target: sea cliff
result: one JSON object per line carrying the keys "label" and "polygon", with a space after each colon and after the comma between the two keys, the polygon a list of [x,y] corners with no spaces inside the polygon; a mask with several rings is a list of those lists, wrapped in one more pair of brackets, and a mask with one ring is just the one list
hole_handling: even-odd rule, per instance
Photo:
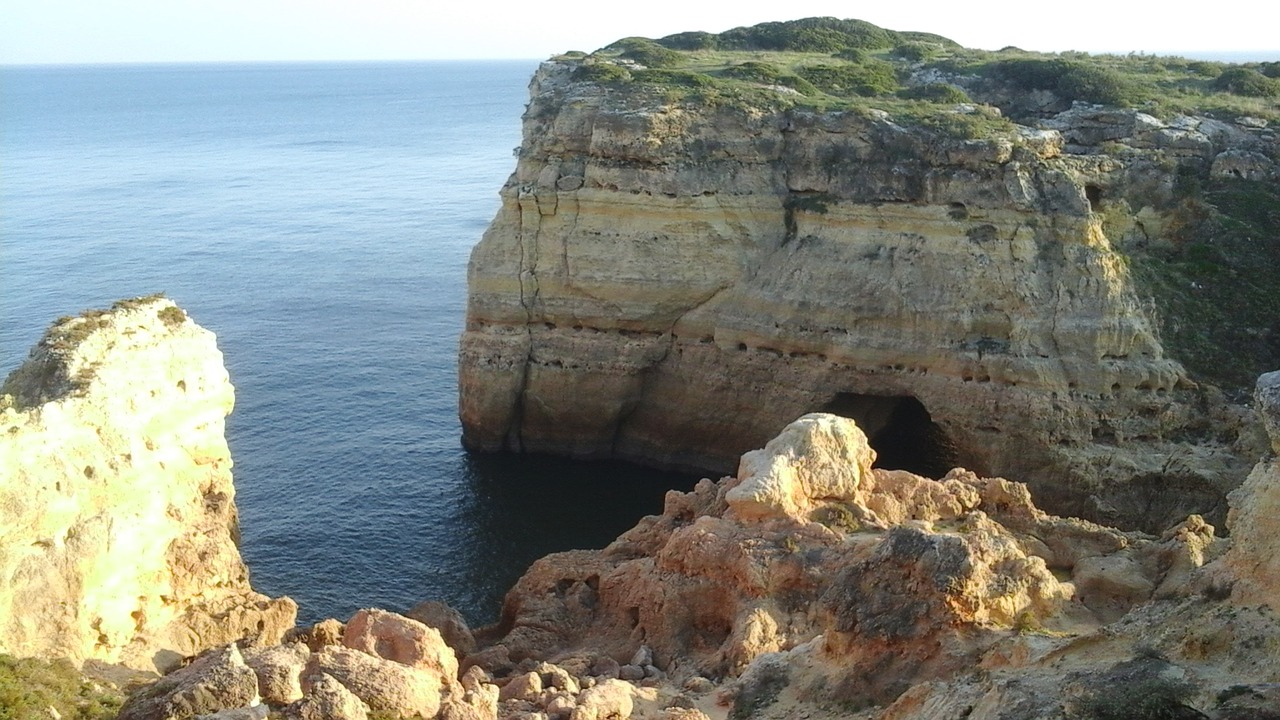
{"label": "sea cliff", "polygon": [[[580,70],[592,59],[564,58],[544,63],[533,79],[516,170],[502,190],[502,207],[470,258],[467,326],[460,349],[460,413],[467,447],[628,459],[666,467],[724,470],[799,414],[828,410],[858,420],[888,466],[939,474],[956,465],[1021,478],[1052,511],[1153,530],[1195,511],[1221,523],[1228,493],[1261,451],[1246,412],[1191,376],[1162,337],[1152,294],[1133,267],[1134,247],[1176,243],[1184,206],[1178,183],[1185,176],[1275,178],[1276,136],[1262,129],[1196,116],[1160,120],[1141,112],[1076,103],[1028,124],[1001,122],[968,137],[872,108],[773,107],[765,103],[672,101],[668,92],[598,80]],[[936,113],[951,119],[1000,111],[959,104]]]}
{"label": "sea cliff", "polygon": [[213,334],[195,324],[168,299],[153,297],[122,301],[110,309],[58,320],[2,386],[4,407],[0,414],[0,579],[0,652],[19,656],[66,657],[78,663],[92,659],[147,670],[164,669],[209,647],[245,638],[274,644],[293,625],[297,606],[288,598],[271,599],[253,591],[240,555],[231,459],[224,435],[224,418],[232,409],[235,396]]}

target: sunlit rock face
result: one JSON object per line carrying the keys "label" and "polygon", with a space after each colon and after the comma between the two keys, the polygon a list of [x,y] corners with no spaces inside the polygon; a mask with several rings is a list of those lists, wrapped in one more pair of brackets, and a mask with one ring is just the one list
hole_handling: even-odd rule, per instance
{"label": "sunlit rock face", "polygon": [[168,299],[144,298],[57,321],[3,386],[5,406],[0,418],[0,651],[16,655],[105,660],[144,669],[161,668],[208,647],[245,638],[274,643],[292,626],[297,607],[288,597],[274,600],[253,592],[237,547],[238,528],[224,418],[232,409],[235,396],[213,334],[195,324]]}
{"label": "sunlit rock face", "polygon": [[[951,697],[947,703],[976,703],[965,688],[972,684],[982,693],[1025,676],[1040,700],[1057,706],[1075,690],[1063,691],[1132,656],[1135,641],[1148,639],[1224,682],[1233,672],[1252,681],[1274,674],[1274,659],[1242,672],[1240,666],[1266,657],[1280,635],[1274,614],[1236,619],[1218,591],[1206,591],[1204,564],[1222,556],[1231,543],[1194,515],[1159,537],[1047,514],[1035,506],[1025,484],[954,469],[937,479],[877,467],[866,436],[853,421],[829,414],[809,414],[788,425],[763,448],[744,455],[736,477],[701,481],[691,493],[669,492],[662,515],[647,517],[605,549],[555,553],[535,562],[507,596],[499,623],[479,633],[492,643],[464,661],[500,674],[538,659],[597,669],[642,654],[678,685],[694,674],[722,682],[742,700],[766,672],[779,709],[750,717],[802,717],[789,703],[887,708],[905,697],[899,718],[937,716],[906,709],[920,693]],[[1185,636],[1203,628],[1226,644],[1208,648]],[[1255,631],[1259,640],[1248,648],[1231,646]],[[1046,711],[1015,717],[1059,717]]]}
{"label": "sunlit rock face", "polygon": [[936,475],[959,465],[1028,481],[1042,504],[1057,511],[1159,530],[1195,510],[1220,521],[1230,489],[1249,462],[1205,430],[1209,410],[1178,364],[1166,356],[1121,256],[1104,232],[1104,202],[1136,183],[1163,188],[1150,165],[1093,155],[1064,155],[1061,132],[1026,128],[998,137],[962,141],[905,128],[874,112],[761,111],[729,106],[671,107],[650,96],[573,81],[566,66],[547,62],[534,77],[517,169],[503,189],[501,209],[470,258],[467,326],[460,350],[460,412],[468,447],[631,459],[662,466],[725,470],[795,417],[822,409],[855,418],[880,453],[882,465]]}
{"label": "sunlit rock face", "polygon": [[1271,445],[1271,453],[1256,465],[1242,486],[1231,493],[1231,511],[1228,518],[1235,545],[1225,561],[1234,574],[1233,599],[1243,605],[1268,604],[1273,610],[1280,611],[1280,371],[1265,374],[1259,378],[1254,397],[1257,410]]}

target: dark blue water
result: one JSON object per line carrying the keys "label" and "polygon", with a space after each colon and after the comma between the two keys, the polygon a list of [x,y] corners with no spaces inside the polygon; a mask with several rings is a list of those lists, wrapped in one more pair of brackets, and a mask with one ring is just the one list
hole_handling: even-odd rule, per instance
{"label": "dark blue water", "polygon": [[345,616],[363,605],[403,609],[422,599],[445,599],[475,622],[493,620],[503,593],[533,559],[554,550],[602,546],[644,514],[659,511],[663,492],[688,480],[616,464],[584,464],[550,459],[470,456],[460,449],[456,405],[456,349],[465,309],[465,267],[469,251],[498,207],[497,192],[511,170],[532,62],[0,68],[0,374],[15,368],[54,317],[162,290],[217,336],[237,391],[237,407],[228,424],[243,532],[243,550],[257,590],[297,598],[305,620]]}

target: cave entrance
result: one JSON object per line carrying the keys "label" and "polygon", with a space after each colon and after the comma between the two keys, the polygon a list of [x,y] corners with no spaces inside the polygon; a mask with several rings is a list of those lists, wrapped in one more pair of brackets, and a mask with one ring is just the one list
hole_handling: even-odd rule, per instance
{"label": "cave entrance", "polygon": [[924,405],[912,396],[884,396],[849,393],[839,393],[823,407],[821,411],[852,419],[863,429],[878,456],[874,467],[904,470],[930,478],[939,478],[958,464],[958,452],[954,444],[939,425],[935,424]]}

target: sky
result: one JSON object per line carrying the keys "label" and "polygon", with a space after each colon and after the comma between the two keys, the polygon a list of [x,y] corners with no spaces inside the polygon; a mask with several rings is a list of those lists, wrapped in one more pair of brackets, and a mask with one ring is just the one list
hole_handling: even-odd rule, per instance
{"label": "sky", "polygon": [[1013,45],[1030,50],[1175,54],[1246,53],[1250,59],[1280,60],[1280,4],[1271,0],[1225,0],[1208,5],[1153,5],[1132,0],[1077,0],[1073,2],[894,0],[863,4],[822,0],[728,0],[714,3],[691,0],[594,1],[423,0],[0,0],[0,64],[157,62],[462,59],[540,59],[569,50],[591,51],[628,35],[656,37],[688,30],[719,31],[766,21],[825,16],[862,19],[890,29],[927,31],[945,35],[967,46],[992,49]]}

